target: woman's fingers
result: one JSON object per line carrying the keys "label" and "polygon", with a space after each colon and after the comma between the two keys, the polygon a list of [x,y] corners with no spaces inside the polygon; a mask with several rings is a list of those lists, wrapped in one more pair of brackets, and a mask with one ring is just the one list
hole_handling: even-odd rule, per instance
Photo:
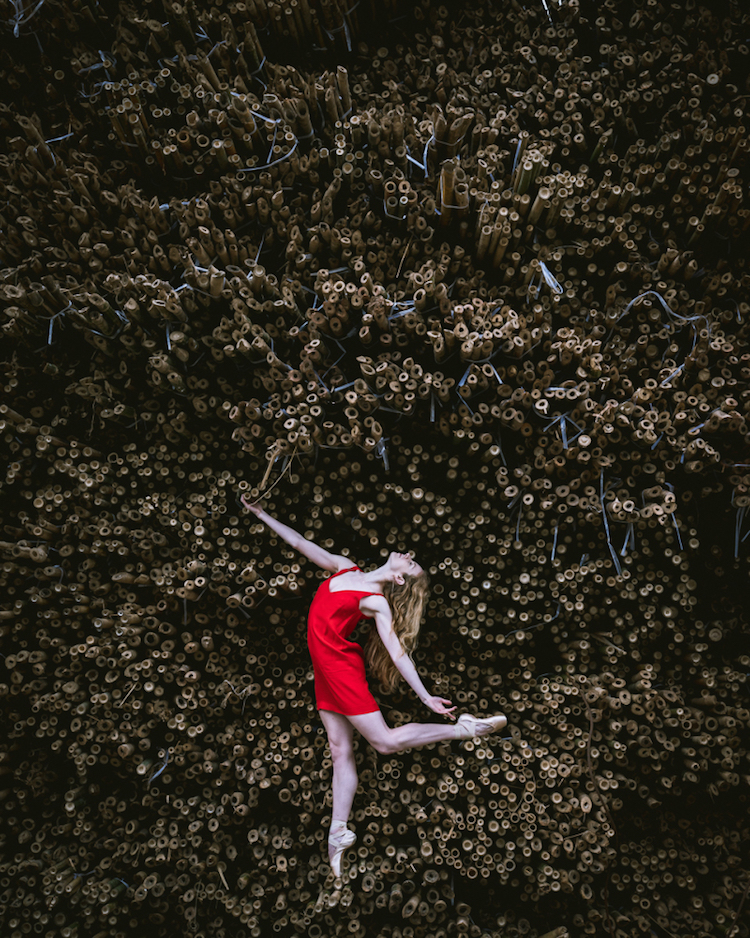
{"label": "woman's fingers", "polygon": [[453,706],[451,701],[445,698],[441,698],[436,696],[433,696],[426,702],[428,707],[436,713],[447,716],[452,719],[456,719],[454,712],[457,708]]}
{"label": "woman's fingers", "polygon": [[456,706],[452,706],[452,702],[449,699],[434,697],[434,706],[433,708],[435,712],[454,718],[453,713],[456,709]]}
{"label": "woman's fingers", "polygon": [[451,719],[456,719],[456,716],[454,712],[452,712],[456,709],[454,708],[447,709],[447,708],[441,711],[443,715],[447,716]]}

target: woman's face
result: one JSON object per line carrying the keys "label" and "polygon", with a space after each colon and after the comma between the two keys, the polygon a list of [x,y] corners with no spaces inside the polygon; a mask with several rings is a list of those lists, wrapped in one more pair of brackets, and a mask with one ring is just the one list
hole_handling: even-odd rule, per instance
{"label": "woman's face", "polygon": [[417,576],[423,572],[421,567],[410,554],[392,552],[389,556],[390,565],[393,572],[401,576],[409,575],[410,576]]}

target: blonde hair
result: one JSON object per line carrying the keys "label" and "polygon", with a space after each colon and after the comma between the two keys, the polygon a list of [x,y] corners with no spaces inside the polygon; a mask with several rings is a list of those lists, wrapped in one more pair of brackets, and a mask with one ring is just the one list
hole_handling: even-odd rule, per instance
{"label": "blonde hair", "polygon": [[[392,611],[394,632],[406,654],[410,654],[416,647],[423,612],[429,592],[429,577],[423,572],[415,576],[405,575],[403,584],[389,582],[384,585],[383,593]],[[379,636],[374,624],[366,641],[364,650],[366,663],[386,692],[394,692],[401,676]]]}

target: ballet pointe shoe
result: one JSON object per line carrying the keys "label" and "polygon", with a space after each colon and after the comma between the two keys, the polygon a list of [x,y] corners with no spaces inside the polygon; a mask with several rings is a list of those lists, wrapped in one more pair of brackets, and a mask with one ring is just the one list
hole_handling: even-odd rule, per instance
{"label": "ballet pointe shoe", "polygon": [[501,731],[507,724],[507,717],[503,714],[497,714],[492,716],[479,718],[466,714],[462,714],[456,722],[457,738],[462,739],[468,739],[485,736]]}
{"label": "ballet pointe shoe", "polygon": [[356,836],[354,832],[345,827],[343,827],[330,833],[328,840],[328,847],[330,866],[336,878],[341,878],[341,868],[343,856],[346,850],[354,844],[356,840]]}

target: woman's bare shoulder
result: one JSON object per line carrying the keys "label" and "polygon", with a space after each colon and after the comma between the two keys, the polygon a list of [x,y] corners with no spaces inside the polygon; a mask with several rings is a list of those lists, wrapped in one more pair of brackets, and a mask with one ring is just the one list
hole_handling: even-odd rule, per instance
{"label": "woman's bare shoulder", "polygon": [[377,614],[381,614],[391,616],[391,611],[388,602],[382,594],[377,593],[365,596],[360,600],[359,607],[362,612],[372,616]]}
{"label": "woman's bare shoulder", "polygon": [[351,558],[341,555],[331,555],[333,562],[335,565],[335,574],[345,570],[359,569],[358,565]]}

